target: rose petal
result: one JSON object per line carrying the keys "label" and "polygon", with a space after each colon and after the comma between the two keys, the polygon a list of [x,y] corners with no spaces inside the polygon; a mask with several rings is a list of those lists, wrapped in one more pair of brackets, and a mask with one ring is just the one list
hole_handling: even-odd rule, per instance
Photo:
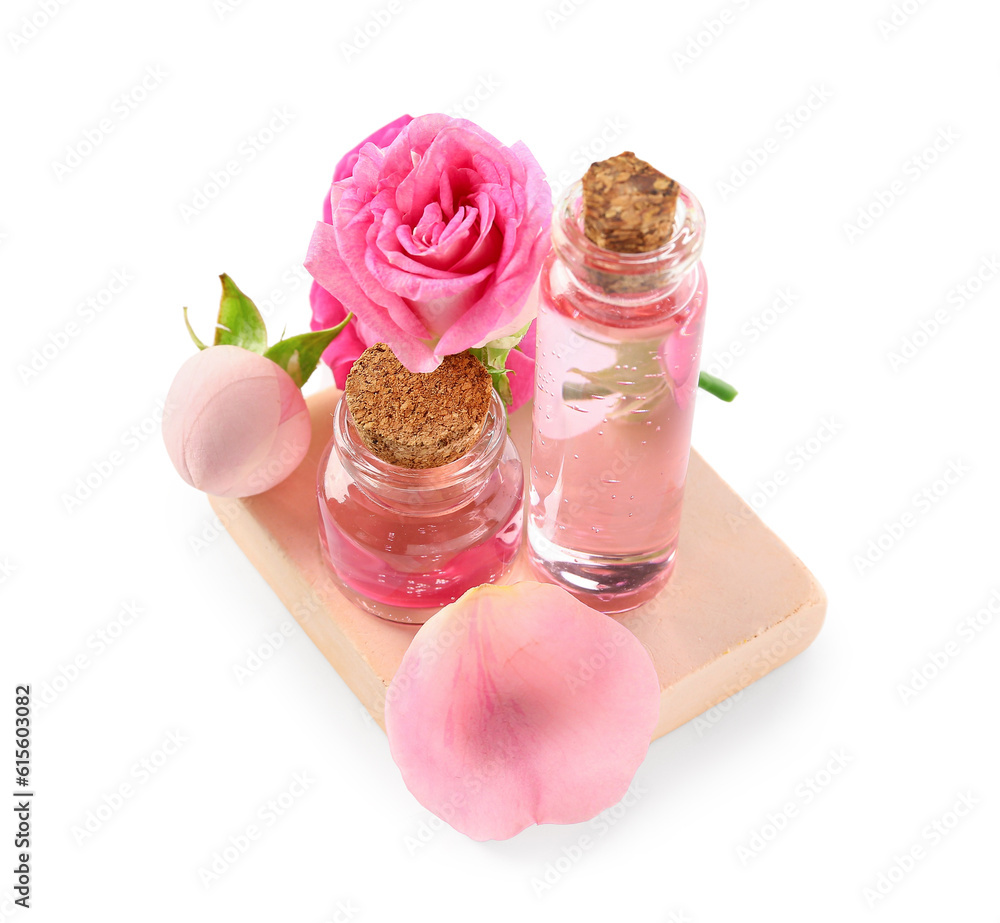
{"label": "rose petal", "polygon": [[401,328],[387,312],[379,310],[359,287],[347,266],[340,257],[334,228],[321,222],[317,222],[304,265],[320,285],[353,310],[381,342],[392,343],[394,352],[401,362],[414,372],[432,372],[441,362],[427,345],[408,331]]}
{"label": "rose petal", "polygon": [[[508,412],[512,413],[532,399],[534,394],[534,384],[535,362],[534,357],[521,349],[514,349],[507,356],[508,380],[511,388],[512,402]],[[535,333],[535,327],[533,322],[524,340],[532,339],[531,348],[534,352],[533,340]]]}
{"label": "rose petal", "polygon": [[[385,148],[397,137],[399,133],[413,118],[408,115],[403,115],[379,129],[347,153],[336,166],[333,178],[334,183],[352,175],[361,148],[368,143],[372,143],[381,148]],[[324,215],[324,220],[329,223],[330,215]]]}
{"label": "rose petal", "polygon": [[621,800],[644,757],[659,716],[660,683],[648,653],[635,636],[614,619],[591,609],[557,586],[525,582],[507,586],[486,585],[471,590],[433,616],[417,632],[388,690],[385,717],[390,749],[407,786],[422,805],[475,840],[507,839],[534,823],[574,823],[587,820]]}

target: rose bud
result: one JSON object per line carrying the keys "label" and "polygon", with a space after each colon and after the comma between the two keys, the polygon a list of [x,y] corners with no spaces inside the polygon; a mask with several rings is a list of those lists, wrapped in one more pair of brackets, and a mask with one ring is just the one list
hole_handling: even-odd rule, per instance
{"label": "rose bud", "polygon": [[240,497],[258,494],[283,481],[301,462],[310,446],[311,426],[308,411],[300,389],[285,370],[269,358],[237,346],[219,345],[202,350],[183,363],[167,395],[162,431],[167,451],[178,473],[187,483],[209,494],[224,497]]}

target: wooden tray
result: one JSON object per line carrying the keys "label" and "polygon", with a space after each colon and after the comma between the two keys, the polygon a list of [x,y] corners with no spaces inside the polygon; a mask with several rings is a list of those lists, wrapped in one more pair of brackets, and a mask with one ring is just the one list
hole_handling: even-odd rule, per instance
{"label": "wooden tray", "polygon": [[[670,584],[657,598],[618,619],[642,640],[653,658],[661,682],[661,715],[654,739],[683,724],[803,651],[817,635],[826,613],[826,595],[810,572],[695,451],[691,454],[677,564]],[[320,555],[315,477],[320,456],[332,433],[332,414],[340,392],[331,388],[308,399],[313,428],[311,450],[297,470],[281,484],[258,496],[238,500],[210,497],[210,504],[235,540],[305,631],[381,726],[386,689],[418,627],[385,621],[360,610],[342,596]],[[530,406],[511,415],[511,431],[527,470],[530,445]],[[533,579],[522,550],[512,579]]]}

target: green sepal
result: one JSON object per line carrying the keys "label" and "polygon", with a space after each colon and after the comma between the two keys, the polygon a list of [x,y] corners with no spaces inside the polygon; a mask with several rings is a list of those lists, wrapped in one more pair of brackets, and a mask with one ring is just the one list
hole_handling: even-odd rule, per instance
{"label": "green sepal", "polygon": [[488,369],[487,370],[490,375],[493,387],[507,406],[511,405],[513,399],[507,370]]}
{"label": "green sepal", "polygon": [[185,324],[191,338],[199,350],[203,350],[208,348],[206,344],[202,342],[195,333],[190,323],[188,316],[188,311],[187,307],[183,307],[183,312]]}
{"label": "green sepal", "polygon": [[353,314],[349,313],[340,324],[332,328],[300,334],[278,342],[264,352],[265,357],[273,361],[285,370],[300,389],[315,370],[325,349],[353,318]]}
{"label": "green sepal", "polygon": [[532,321],[529,321],[525,326],[513,334],[493,340],[482,347],[471,348],[469,352],[482,363],[490,375],[494,389],[509,408],[513,399],[506,364],[507,358],[511,350],[516,348],[526,334]]}
{"label": "green sepal", "polygon": [[222,285],[222,294],[214,341],[214,345],[235,345],[259,354],[264,354],[267,350],[267,336],[265,322],[253,301],[244,294],[227,274],[222,274],[220,278]]}

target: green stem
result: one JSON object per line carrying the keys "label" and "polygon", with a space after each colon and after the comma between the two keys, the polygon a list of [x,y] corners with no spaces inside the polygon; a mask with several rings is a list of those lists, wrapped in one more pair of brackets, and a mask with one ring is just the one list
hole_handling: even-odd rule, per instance
{"label": "green stem", "polygon": [[721,379],[702,371],[699,376],[699,387],[712,394],[723,401],[730,402],[737,396],[738,392],[734,387]]}

